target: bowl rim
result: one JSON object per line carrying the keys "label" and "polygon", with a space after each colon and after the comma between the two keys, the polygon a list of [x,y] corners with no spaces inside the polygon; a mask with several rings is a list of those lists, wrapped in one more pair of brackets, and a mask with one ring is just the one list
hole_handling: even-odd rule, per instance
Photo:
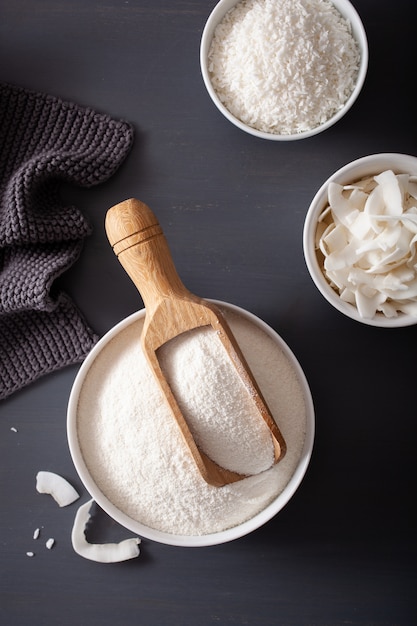
{"label": "bowl rim", "polygon": [[145,309],[141,309],[119,322],[103,336],[86,357],[77,374],[70,393],[67,411],[67,438],[70,452],[74,465],[81,480],[90,495],[109,516],[126,528],[142,537],[167,545],[186,547],[201,547],[222,544],[242,537],[257,529],[273,518],[291,499],[302,481],[309,465],[312,453],[315,433],[315,414],[311,392],[305,375],[294,354],[282,338],[265,322],[253,314],[235,305],[217,300],[207,299],[208,301],[235,312],[257,325],[279,345],[293,366],[303,392],[306,411],[306,428],[305,439],[301,455],[293,475],[281,493],[263,510],[246,522],[223,531],[198,536],[178,535],[159,531],[134,520],[114,506],[98,487],[90,474],[82,456],[77,435],[77,410],[80,393],[87,373],[99,353],[119,332],[145,315]]}
{"label": "bowl rim", "polygon": [[368,40],[364,26],[358,12],[349,0],[329,0],[344,17],[350,21],[353,34],[359,46],[361,55],[359,70],[355,87],[343,107],[324,123],[312,129],[299,133],[285,135],[270,133],[258,130],[246,124],[232,114],[222,102],[213,87],[207,65],[208,53],[215,28],[227,12],[235,6],[240,0],[220,0],[215,6],[208,18],[203,29],[200,45],[200,68],[205,86],[212,101],[225,118],[241,130],[258,138],[276,141],[294,141],[312,137],[326,130],[338,122],[349,110],[357,99],[363,87],[368,70],[369,54]]}
{"label": "bowl rim", "polygon": [[349,303],[342,301],[330,285],[320,268],[314,244],[317,219],[327,202],[327,190],[330,182],[336,182],[340,184],[347,184],[365,176],[377,174],[386,169],[391,169],[396,173],[417,173],[417,156],[392,152],[383,152],[363,156],[344,165],[328,177],[315,194],[308,208],[303,229],[303,248],[306,265],[312,279],[319,291],[334,308],[351,319],[366,325],[383,328],[398,328],[417,324],[417,317],[400,313],[397,317],[388,318],[380,314],[371,319],[361,317],[356,307]]}

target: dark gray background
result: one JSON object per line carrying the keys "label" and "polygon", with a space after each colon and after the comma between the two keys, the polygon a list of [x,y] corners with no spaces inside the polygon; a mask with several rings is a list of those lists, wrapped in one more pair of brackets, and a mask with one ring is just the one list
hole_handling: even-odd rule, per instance
{"label": "dark gray background", "polygon": [[[316,290],[306,270],[302,252],[302,228],[308,205],[320,185],[332,172],[352,159],[376,152],[416,153],[416,103],[413,92],[416,72],[416,5],[414,0],[354,0],[369,37],[370,67],[364,90],[346,118],[322,135],[293,143],[270,142],[250,137],[228,123],[209,100],[199,71],[199,45],[204,24],[215,3],[198,0],[0,0],[0,80],[65,98],[133,122],[136,133],[134,149],[117,174],[105,184],[91,190],[63,189],[64,199],[79,206],[95,226],[81,257],[64,278],[65,285],[93,327],[101,334],[142,306],[140,297],[112,254],[102,226],[107,208],[132,195],[150,204],[162,223],[181,277],[189,289],[202,296],[234,303],[260,316],[282,336],[297,356],[311,386],[316,411],[317,431],[312,462],[301,487],[283,511],[262,528],[241,540],[215,547],[192,549],[169,547],[143,540],[141,557],[125,564],[103,565],[86,561],[72,551],[70,533],[77,506],[88,499],[70,459],[66,437],[66,404],[78,367],[71,367],[44,378],[0,403],[1,569],[0,622],[5,625],[127,624],[203,626],[211,624],[292,625],[411,625],[416,623],[416,462],[415,352],[417,327],[386,331],[351,322],[332,309]],[[66,476],[82,493],[79,502],[65,509],[35,492],[35,475],[43,468]],[[52,551],[44,549],[44,540],[51,536],[57,540]],[[42,527],[42,542],[31,539],[35,527]],[[121,530],[109,525],[102,538]],[[27,549],[37,552],[32,560],[26,556]]]}

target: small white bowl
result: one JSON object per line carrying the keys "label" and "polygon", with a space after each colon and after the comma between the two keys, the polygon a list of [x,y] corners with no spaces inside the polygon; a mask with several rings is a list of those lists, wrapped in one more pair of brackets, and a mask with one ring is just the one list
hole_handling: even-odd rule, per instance
{"label": "small white bowl", "polygon": [[355,306],[343,301],[331,286],[323,273],[316,253],[315,240],[318,219],[321,213],[328,203],[328,187],[330,182],[335,182],[344,185],[352,183],[366,177],[376,175],[390,169],[397,174],[401,173],[417,175],[417,157],[403,154],[391,153],[381,153],[363,157],[349,163],[332,174],[320,188],[312,200],[305,219],[303,234],[303,247],[306,264],[314,283],[326,300],[337,310],[352,319],[370,326],[385,327],[402,327],[417,324],[417,318],[413,316],[399,313],[397,317],[387,317],[381,313],[377,313],[374,318],[362,318]]}
{"label": "small white bowl", "polygon": [[[87,466],[79,439],[77,426],[79,407],[87,377],[93,365],[97,364],[101,372],[101,356],[106,359],[106,351],[110,343],[117,342],[119,334],[127,331],[130,325],[142,323],[145,316],[144,309],[130,316],[118,324],[104,336],[92,350],[82,365],[76,377],[70,396],[67,415],[67,432],[70,451],[76,469],[87,490],[102,509],[117,522],[142,537],[165,544],[188,547],[199,547],[225,543],[246,535],[266,523],[286,505],[300,485],[309,464],[313,446],[315,424],[313,403],[309,387],[303,372],[294,355],[279,335],[257,317],[233,305],[211,300],[226,312],[229,311],[240,316],[266,333],[269,339],[274,342],[285,356],[293,370],[297,379],[305,408],[305,423],[300,424],[300,431],[305,428],[305,437],[299,451],[290,463],[294,470],[288,482],[276,498],[265,508],[253,517],[245,522],[220,532],[196,536],[173,534],[154,529],[132,518],[113,504],[98,486]],[[93,386],[96,391],[96,383],[98,374],[93,373]],[[88,413],[88,419],[95,417]],[[289,427],[293,430],[295,426],[293,424]],[[279,463],[284,463],[285,458]]]}
{"label": "small white bowl", "polygon": [[310,130],[293,134],[277,134],[261,131],[246,124],[236,117],[228,110],[219,97],[212,84],[208,67],[208,56],[215,29],[229,10],[238,4],[238,0],[220,0],[213,10],[208,19],[203,30],[200,48],[200,64],[203,80],[211,99],[222,114],[233,124],[242,130],[257,137],[277,141],[291,141],[310,137],[319,134],[333,125],[345,115],[357,99],[364,83],[368,67],[368,46],[367,37],[361,20],[357,12],[349,0],[331,0],[334,6],[344,18],[350,22],[353,35],[359,47],[361,58],[356,84],[354,89],[342,108],[324,123]]}

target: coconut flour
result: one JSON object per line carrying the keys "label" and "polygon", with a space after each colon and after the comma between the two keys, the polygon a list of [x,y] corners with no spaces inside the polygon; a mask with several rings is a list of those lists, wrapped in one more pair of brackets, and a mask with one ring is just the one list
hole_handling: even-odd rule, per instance
{"label": "coconut flour", "polygon": [[203,327],[182,334],[166,344],[158,351],[161,367],[196,443],[199,448],[220,466],[243,475],[256,474],[271,467],[274,460],[274,451],[270,432],[242,381],[215,330],[211,327]]}
{"label": "coconut flour", "polygon": [[302,454],[306,425],[306,410],[302,385],[288,357],[276,342],[256,324],[235,313],[225,311],[226,317],[235,335],[287,444],[286,456],[274,466],[270,432],[261,418],[254,418],[236,382],[236,375],[218,348],[211,329],[186,334],[169,343],[161,356],[161,363],[188,422],[199,416],[189,425],[196,440],[216,462],[232,470],[254,474],[247,478],[220,488],[207,484],[201,476],[148,366],[139,342],[143,319],[135,320],[104,345],[89,370],[79,396],[77,426],[80,449],[91,477],[109,501],[131,518],[159,531],[180,535],[203,535],[222,531],[251,519],[281,493],[293,475]]}

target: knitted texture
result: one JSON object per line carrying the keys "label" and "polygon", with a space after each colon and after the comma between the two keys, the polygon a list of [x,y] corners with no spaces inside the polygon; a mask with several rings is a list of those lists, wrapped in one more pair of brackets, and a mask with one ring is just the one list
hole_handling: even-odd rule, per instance
{"label": "knitted texture", "polygon": [[133,142],[133,129],[129,123],[48,95],[0,83],[0,400],[45,374],[83,360],[98,339],[68,295],[57,288],[56,279],[78,259],[85,239],[91,232],[91,227],[81,212],[74,206],[65,206],[60,197],[61,182],[65,182],[87,188],[105,181],[116,171],[127,155]]}

